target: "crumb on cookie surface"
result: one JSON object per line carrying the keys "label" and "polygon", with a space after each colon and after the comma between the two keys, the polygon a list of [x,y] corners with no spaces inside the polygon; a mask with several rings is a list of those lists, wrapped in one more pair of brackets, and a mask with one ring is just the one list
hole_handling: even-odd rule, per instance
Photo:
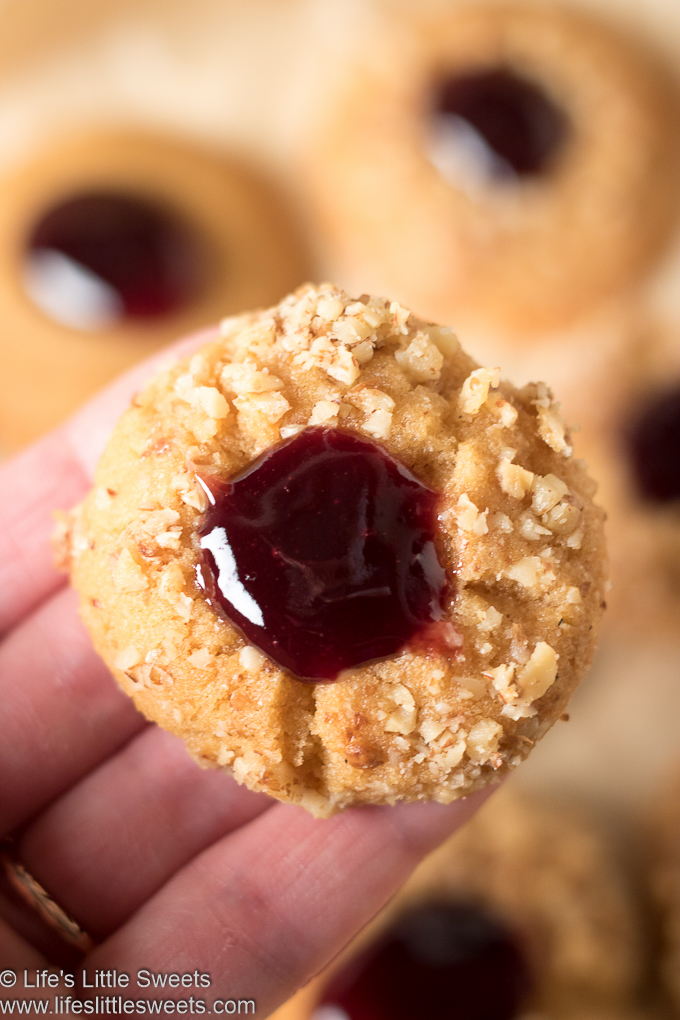
{"label": "crumb on cookie surface", "polygon": [[[568,433],[546,386],[533,383],[521,390],[501,381],[498,368],[480,369],[461,349],[452,330],[423,322],[396,303],[365,296],[355,299],[328,284],[303,287],[271,309],[224,320],[220,338],[151,381],[119,422],[99,466],[93,490],[60,529],[83,616],[98,649],[120,683],[147,716],[183,738],[192,755],[203,765],[229,767],[239,781],[324,816],[351,804],[435,799],[445,803],[481,787],[518,763],[561,713],[592,657],[605,584],[602,514],[592,503],[594,486],[572,454]],[[196,528],[208,504],[200,473],[230,478],[272,445],[318,423],[350,430],[376,440],[440,496],[440,556],[455,580],[447,617],[452,638],[449,649],[405,652],[355,670],[349,678],[332,684],[303,685],[261,654],[207,604],[196,582]]]}

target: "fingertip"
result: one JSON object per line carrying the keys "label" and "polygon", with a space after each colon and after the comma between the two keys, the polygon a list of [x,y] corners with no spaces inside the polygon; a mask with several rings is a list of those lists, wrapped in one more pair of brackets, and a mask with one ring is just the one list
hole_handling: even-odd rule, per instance
{"label": "fingertip", "polygon": [[394,807],[378,809],[390,813],[390,818],[401,836],[419,856],[426,854],[459,829],[475,814],[499,786],[495,784],[474,792],[468,796],[445,804],[434,802],[417,802],[401,804]]}

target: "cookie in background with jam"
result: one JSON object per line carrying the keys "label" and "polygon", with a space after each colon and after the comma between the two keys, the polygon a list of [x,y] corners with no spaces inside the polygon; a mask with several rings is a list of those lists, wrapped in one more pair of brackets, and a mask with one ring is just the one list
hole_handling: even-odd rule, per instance
{"label": "cookie in background with jam", "polygon": [[644,951],[636,900],[628,878],[605,833],[587,813],[561,801],[520,797],[508,787],[495,795],[465,827],[421,864],[395,899],[334,963],[274,1014],[275,1020],[409,1020],[421,1016],[434,1020],[519,1020],[532,1016],[555,1020],[642,1020],[637,1010],[642,990]]}

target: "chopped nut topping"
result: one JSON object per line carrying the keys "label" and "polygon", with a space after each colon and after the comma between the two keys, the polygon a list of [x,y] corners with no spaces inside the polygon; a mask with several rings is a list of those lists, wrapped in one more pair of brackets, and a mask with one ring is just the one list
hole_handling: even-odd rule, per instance
{"label": "chopped nut topping", "polygon": [[192,613],[193,605],[192,599],[188,595],[180,594],[174,604],[174,609],[179,616],[187,622],[190,618]]}
{"label": "chopped nut topping", "polygon": [[127,592],[145,590],[148,586],[148,581],[141,567],[136,562],[128,548],[123,548],[115,562],[113,577],[114,588],[119,592]]}
{"label": "chopped nut topping", "polygon": [[158,534],[155,538],[156,543],[160,548],[178,550],[180,547],[182,532],[182,528],[177,528]]}
{"label": "chopped nut topping", "polygon": [[528,556],[520,560],[505,571],[505,575],[512,580],[516,581],[526,588],[532,588],[540,585],[546,586],[555,581],[555,575],[539,556]]}
{"label": "chopped nut topping", "polygon": [[446,750],[442,757],[442,762],[445,767],[449,769],[453,768],[459,764],[462,759],[466,749],[466,743],[464,739],[460,739],[452,747]]}
{"label": "chopped nut topping", "polygon": [[179,512],[169,508],[165,508],[148,512],[142,512],[142,518],[127,527],[126,533],[132,537],[141,553],[145,556],[156,556],[156,546],[168,548],[178,548],[182,529],[177,524],[180,518]]}
{"label": "chopped nut topping", "polygon": [[513,701],[517,698],[518,694],[517,690],[513,683],[513,680],[516,668],[514,664],[502,664],[500,666],[486,670],[484,674],[492,680],[492,686],[499,694],[502,700],[507,704]]}
{"label": "chopped nut topping", "polygon": [[192,374],[188,373],[178,377],[175,383],[175,391],[180,399],[206,414],[210,418],[217,420],[225,418],[229,415],[229,406],[226,400],[217,388],[208,386],[197,386]]}
{"label": "chopped nut topping", "polygon": [[399,365],[406,373],[419,382],[435,381],[439,379],[443,362],[443,356],[440,350],[425,333],[418,332],[406,348],[395,350],[395,359]]}
{"label": "chopped nut topping", "polygon": [[213,658],[207,648],[202,648],[193,652],[187,657],[187,661],[196,668],[204,670],[209,666]]}
{"label": "chopped nut topping", "polygon": [[483,680],[477,676],[467,676],[459,678],[458,682],[465,690],[468,696],[478,700],[483,697],[486,692],[486,686]]}
{"label": "chopped nut topping", "polygon": [[347,400],[363,411],[367,416],[363,424],[363,429],[375,438],[384,439],[389,438],[395,401],[385,392],[375,388],[365,387],[350,392],[347,396]]}
{"label": "chopped nut topping", "polygon": [[523,499],[531,489],[534,478],[533,473],[513,463],[504,457],[500,462],[497,471],[497,476],[502,491],[513,498],[519,500]]}
{"label": "chopped nut topping", "polygon": [[440,720],[424,720],[420,727],[419,731],[426,744],[430,744],[438,738],[447,728],[447,723]]}
{"label": "chopped nut topping", "polygon": [[369,415],[364,423],[363,427],[366,432],[378,439],[388,439],[390,435],[392,422],[392,413],[387,410],[376,410]]}
{"label": "chopped nut topping", "polygon": [[572,455],[572,447],[567,443],[566,426],[561,416],[559,404],[552,401],[550,391],[543,384],[539,384],[539,398],[531,402],[537,407],[538,427],[538,434],[548,446],[556,452],[568,457]]}
{"label": "chopped nut topping", "polygon": [[398,332],[407,335],[408,331],[408,323],[410,316],[410,311],[402,306],[398,302],[394,301],[389,304],[389,312],[393,322],[393,328]]}
{"label": "chopped nut topping", "polygon": [[[352,318],[345,318],[336,322],[333,327],[330,335],[344,346],[350,347],[363,341],[373,332],[374,326],[364,318],[357,315]],[[349,308],[345,310],[349,313]]]}
{"label": "chopped nut topping", "polygon": [[479,368],[473,371],[463,384],[460,394],[459,402],[461,410],[465,413],[473,415],[477,414],[488,398],[489,390],[498,386],[500,381],[500,369]]}
{"label": "chopped nut topping", "polygon": [[551,531],[539,524],[531,513],[528,511],[521,515],[520,522],[519,532],[522,537],[530,541],[535,541],[546,535],[550,535]]}
{"label": "chopped nut topping", "polygon": [[178,635],[168,629],[165,634],[161,643],[162,650],[167,660],[172,661],[178,657],[179,650],[176,639]]}
{"label": "chopped nut topping", "polygon": [[262,666],[264,660],[262,655],[253,646],[247,645],[239,651],[239,660],[242,667],[249,672],[259,672]]}
{"label": "chopped nut topping", "polygon": [[417,711],[414,698],[410,691],[403,684],[395,684],[390,692],[392,698],[399,707],[390,715],[384,727],[387,732],[396,732],[407,736],[416,728]]}
{"label": "chopped nut topping", "polygon": [[125,672],[142,662],[143,656],[135,646],[131,645],[119,652],[114,660],[113,664],[115,668]]}
{"label": "chopped nut topping", "polygon": [[480,537],[488,532],[487,517],[489,510],[481,512],[469,498],[466,494],[461,494],[454,509],[453,514],[456,521],[460,529]]}
{"label": "chopped nut topping", "polygon": [[200,382],[208,366],[206,359],[202,354],[198,353],[191,357],[189,364],[189,373],[196,382]]}
{"label": "chopped nut topping", "polygon": [[304,430],[305,426],[301,424],[292,424],[287,426],[282,426],[280,429],[280,437],[284,440],[292,437]]}
{"label": "chopped nut topping", "polygon": [[171,602],[175,600],[178,594],[183,591],[185,581],[181,567],[176,563],[171,563],[164,568],[160,576],[159,588],[159,592],[161,596]]}
{"label": "chopped nut topping", "polygon": [[507,534],[511,533],[514,529],[511,519],[505,514],[501,513],[497,513],[490,516],[488,519],[489,526],[491,530]]}
{"label": "chopped nut topping", "polygon": [[316,311],[318,316],[324,320],[333,322],[339,318],[344,310],[343,301],[337,296],[326,295],[321,297],[318,302]]}
{"label": "chopped nut topping", "polygon": [[336,425],[338,421],[339,407],[339,403],[326,400],[320,400],[315,403],[308,423],[310,426],[323,424],[324,425]]}
{"label": "chopped nut topping", "polygon": [[147,661],[126,671],[126,675],[134,682],[145,687],[152,687],[162,685],[172,686],[174,682],[170,673],[165,669],[156,663]]}
{"label": "chopped nut topping", "polygon": [[234,399],[234,405],[240,412],[261,415],[272,423],[277,423],[290,408],[290,404],[280,392],[270,392],[268,393],[255,393],[239,396]]}
{"label": "chopped nut topping", "polygon": [[497,415],[500,421],[500,425],[505,428],[512,428],[518,420],[518,412],[512,405],[498,394],[492,392],[488,397],[485,403],[488,410]]}
{"label": "chopped nut topping", "polygon": [[499,626],[503,619],[502,614],[491,605],[483,614],[480,614],[481,618],[478,625],[478,629],[483,633],[489,633],[493,631]]}
{"label": "chopped nut topping", "polygon": [[481,764],[487,761],[497,753],[500,739],[503,734],[502,726],[490,719],[484,719],[474,725],[470,730],[467,741],[468,755],[473,762]]}
{"label": "chopped nut topping", "polygon": [[259,370],[255,364],[251,362],[229,364],[223,367],[221,374],[221,382],[224,389],[237,395],[259,394],[283,389],[284,384],[278,377],[269,374],[268,369]]}
{"label": "chopped nut topping", "polygon": [[195,477],[188,474],[179,474],[173,480],[172,485],[174,489],[180,492],[180,499],[187,505],[201,512],[206,511],[208,504],[208,500],[206,495],[202,488],[196,483]]}
{"label": "chopped nut topping", "polygon": [[567,502],[560,502],[548,512],[542,515],[541,519],[542,523],[554,533],[560,536],[569,535],[574,531],[580,518],[580,510],[575,506]]}
{"label": "chopped nut topping", "polygon": [[557,675],[557,655],[551,646],[544,642],[538,642],[535,647],[529,660],[517,678],[517,684],[522,701],[530,703],[538,699],[545,693],[555,680]]}
{"label": "chopped nut topping", "polygon": [[582,529],[578,527],[566,540],[566,545],[570,548],[577,550],[581,548],[582,541],[584,536]]}
{"label": "chopped nut topping", "polygon": [[560,479],[553,474],[549,474],[545,476],[536,475],[533,480],[532,491],[533,495],[532,502],[532,509],[538,514],[542,514],[551,510],[565,496],[569,493],[568,486]]}
{"label": "chopped nut topping", "polygon": [[197,388],[196,392],[198,404],[209,417],[218,420],[226,418],[229,413],[229,406],[224,396],[214,387],[202,386]]}

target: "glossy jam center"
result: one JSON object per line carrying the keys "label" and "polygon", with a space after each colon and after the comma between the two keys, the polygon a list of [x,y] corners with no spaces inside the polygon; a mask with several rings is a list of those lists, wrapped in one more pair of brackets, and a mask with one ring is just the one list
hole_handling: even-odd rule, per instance
{"label": "glossy jam center", "polygon": [[630,456],[636,482],[641,495],[646,499],[663,503],[680,499],[680,387],[655,397],[648,402],[626,431]]}
{"label": "glossy jam center", "polygon": [[233,480],[213,488],[215,502],[205,515],[198,535],[212,582],[208,593],[246,637],[282,667],[304,680],[335,680],[343,670],[394,654],[441,616],[446,578],[434,547],[437,496],[377,444],[346,431],[312,427],[269,451]]}
{"label": "glossy jam center", "polygon": [[104,326],[126,318],[147,318],[166,315],[184,306],[197,293],[203,273],[202,258],[198,243],[187,227],[162,206],[132,195],[104,191],[81,194],[68,199],[50,209],[37,224],[28,242],[26,277],[27,290],[36,303],[54,318],[66,324],[84,328]]}
{"label": "glossy jam center", "polygon": [[498,68],[450,77],[441,81],[435,91],[435,116],[463,121],[481,138],[492,154],[495,176],[513,175],[524,176],[537,175],[547,170],[566,135],[567,119],[539,87],[509,70]]}
{"label": "glossy jam center", "polygon": [[378,947],[352,963],[334,979],[313,1019],[382,1020],[510,1020],[519,1016],[527,998],[530,982],[527,965],[511,934],[494,918],[478,907],[464,903],[425,905],[404,916]]}

